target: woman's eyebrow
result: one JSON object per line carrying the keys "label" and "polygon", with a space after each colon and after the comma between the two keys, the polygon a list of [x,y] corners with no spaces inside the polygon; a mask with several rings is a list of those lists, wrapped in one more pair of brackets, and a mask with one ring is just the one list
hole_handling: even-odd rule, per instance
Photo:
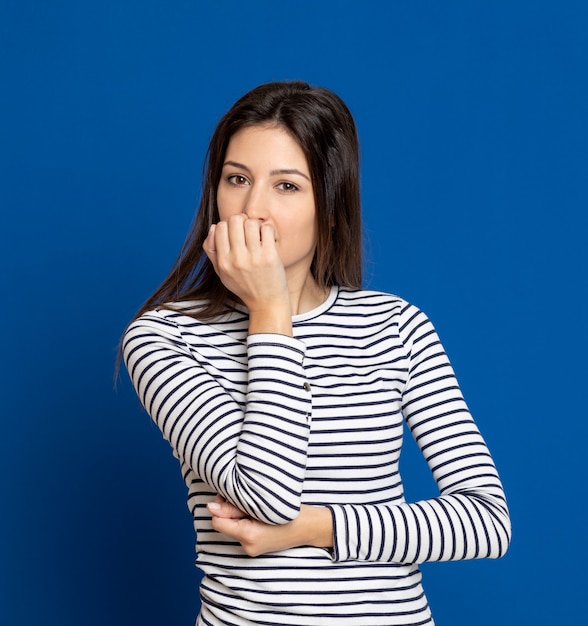
{"label": "woman's eyebrow", "polygon": [[[311,182],[309,176],[308,176],[299,170],[294,168],[288,169],[278,169],[270,171],[270,176],[281,175],[289,175],[293,174],[302,176],[310,182]],[[224,162],[223,166],[230,166],[245,170],[251,174],[251,170],[247,165],[231,160],[229,160]]]}
{"label": "woman's eyebrow", "polygon": [[310,178],[307,175],[300,171],[296,169],[280,169],[278,170],[272,170],[270,173],[271,176],[278,175],[288,175],[293,174],[302,176],[310,182]]}
{"label": "woman's eyebrow", "polygon": [[223,167],[228,165],[239,169],[243,169],[250,173],[251,171],[249,167],[248,167],[244,164],[237,162],[228,160],[224,162]]}

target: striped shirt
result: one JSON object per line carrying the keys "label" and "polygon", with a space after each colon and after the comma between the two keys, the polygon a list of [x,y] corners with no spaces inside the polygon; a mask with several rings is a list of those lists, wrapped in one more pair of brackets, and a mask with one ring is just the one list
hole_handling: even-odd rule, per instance
{"label": "striped shirt", "polygon": [[[144,314],[128,326],[123,343],[124,360],[141,402],[166,437],[180,462],[197,537],[197,564],[203,572],[199,625],[216,626],[263,625],[412,626],[433,624],[418,566],[419,562],[501,557],[510,541],[510,521],[502,485],[487,447],[466,406],[454,374],[434,327],[422,311],[396,296],[372,291],[333,288],[327,300],[314,310],[293,317],[293,337],[274,334],[248,334],[248,313],[239,306],[220,320],[203,323],[185,313],[195,304],[183,303]],[[328,506],[334,519],[334,548],[301,547],[250,558],[236,541],[213,530],[206,506],[218,492],[249,515],[269,524],[283,524],[296,517],[301,503]],[[405,419],[432,472],[440,492],[438,496],[407,504],[398,467]]]}

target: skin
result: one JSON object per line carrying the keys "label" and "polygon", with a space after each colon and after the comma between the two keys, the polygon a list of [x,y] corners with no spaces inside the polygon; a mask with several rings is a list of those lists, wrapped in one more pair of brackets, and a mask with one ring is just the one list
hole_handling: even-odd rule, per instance
{"label": "skin", "polygon": [[[217,192],[217,199],[220,221],[212,225],[203,247],[222,283],[245,304],[249,311],[249,333],[276,333],[292,336],[292,316],[312,310],[324,301],[327,294],[317,286],[310,269],[317,242],[316,210],[310,171],[303,151],[289,133],[279,126],[262,125],[244,128],[234,134],[229,143]],[[324,507],[302,505],[299,516],[291,522],[281,525],[268,525],[249,517],[218,495],[208,506],[212,519],[213,528],[236,539],[250,556],[301,546],[331,547],[333,530],[330,510]]]}
{"label": "skin", "polygon": [[329,509],[325,507],[302,505],[299,516],[287,524],[279,525],[269,525],[249,517],[233,505],[217,495],[214,502],[208,504],[208,509],[212,516],[212,526],[217,531],[230,536],[238,541],[249,556],[255,556],[301,546],[310,546],[327,548],[332,547],[333,543],[332,517]]}

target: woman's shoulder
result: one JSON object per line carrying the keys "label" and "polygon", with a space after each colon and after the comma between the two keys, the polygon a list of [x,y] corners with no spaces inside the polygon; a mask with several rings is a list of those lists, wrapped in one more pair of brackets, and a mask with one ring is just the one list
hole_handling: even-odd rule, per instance
{"label": "woman's shoulder", "polygon": [[127,334],[141,328],[145,329],[152,328],[156,333],[158,329],[166,329],[170,330],[186,324],[189,325],[193,322],[197,324],[198,320],[190,316],[190,309],[184,305],[187,303],[168,303],[170,304],[157,305],[152,309],[145,311],[131,320],[125,332]]}
{"label": "woman's shoulder", "polygon": [[204,303],[197,301],[186,301],[162,304],[136,317],[128,326],[125,332],[125,337],[140,334],[144,336],[175,338],[190,343],[198,337],[205,337],[211,340],[217,337],[229,335],[239,340],[243,340],[246,334],[248,319],[246,313],[237,309],[233,309],[213,319],[201,319],[198,315],[203,308]]}
{"label": "woman's shoulder", "polygon": [[332,312],[347,316],[362,316],[367,323],[380,322],[390,326],[394,326],[399,330],[429,321],[425,313],[417,306],[400,296],[392,293],[377,290],[340,288],[337,303],[337,308]]}
{"label": "woman's shoulder", "polygon": [[398,312],[412,306],[407,300],[395,294],[377,290],[365,289],[352,289],[343,287],[339,289],[339,296],[338,300],[341,305],[347,307],[360,307],[368,309],[394,310]]}
{"label": "woman's shoulder", "polygon": [[206,309],[207,301],[179,301],[160,304],[136,317],[132,323],[138,322],[139,323],[171,325],[179,326],[183,328],[193,328],[201,326],[213,326],[227,324],[233,324],[247,318],[246,312],[238,308],[230,308],[224,313],[213,318],[209,318],[201,315],[201,312]]}

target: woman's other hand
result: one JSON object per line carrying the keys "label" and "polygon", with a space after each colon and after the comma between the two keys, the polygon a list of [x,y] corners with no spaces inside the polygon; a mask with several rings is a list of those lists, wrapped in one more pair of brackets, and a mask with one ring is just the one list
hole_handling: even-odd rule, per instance
{"label": "woman's other hand", "polygon": [[208,509],[212,516],[212,525],[215,530],[231,537],[238,541],[249,556],[255,556],[301,546],[310,546],[327,548],[332,547],[333,543],[332,535],[333,531],[331,511],[327,508],[305,505],[301,507],[300,515],[294,521],[281,525],[272,525],[263,523],[248,516],[221,496],[217,495],[214,501],[208,505]]}

